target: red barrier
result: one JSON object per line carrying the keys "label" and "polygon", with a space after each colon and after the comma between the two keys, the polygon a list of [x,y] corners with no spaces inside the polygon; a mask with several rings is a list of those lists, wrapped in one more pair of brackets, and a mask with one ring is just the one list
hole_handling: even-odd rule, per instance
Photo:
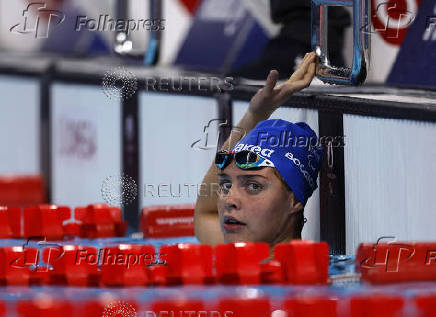
{"label": "red barrier", "polygon": [[21,216],[21,211],[19,207],[4,207],[0,206],[0,238],[4,239],[5,238],[21,238],[21,222],[20,224]]}
{"label": "red barrier", "polygon": [[21,232],[21,210],[17,207],[4,207],[0,206],[0,230],[0,238],[19,238],[23,237],[36,239],[61,240],[66,236],[80,236],[86,238],[119,237],[124,236],[127,228],[127,223],[122,220],[122,214],[120,208],[113,207],[103,204],[96,204],[85,207],[77,207],[75,211],[75,217],[73,221],[71,218],[71,210],[68,206],[46,205],[28,206],[24,208],[23,215],[23,232]]}
{"label": "red barrier", "polygon": [[104,296],[99,298],[89,299],[81,303],[79,310],[81,312],[77,316],[89,317],[112,316],[118,316],[122,317],[127,316],[141,316],[138,310],[138,305],[135,301],[131,299],[123,300],[115,298],[111,298],[110,296]]}
{"label": "red barrier", "polygon": [[271,317],[271,310],[270,306],[269,299],[265,298],[225,298],[219,301],[219,308],[220,316],[227,317]]}
{"label": "red barrier", "polygon": [[[176,299],[165,299],[163,300],[158,300],[152,303],[151,310],[154,314],[148,315],[147,311],[145,316],[172,316],[172,315],[177,316],[185,316],[185,312],[195,312],[194,316],[199,316],[197,312],[204,311],[204,303],[200,300]],[[172,314],[168,315],[168,312],[172,312]]]}
{"label": "red barrier", "polygon": [[50,276],[50,284],[57,285],[84,286],[95,287],[99,285],[99,280],[100,272],[98,268],[99,254],[97,248],[89,246],[71,245],[64,245],[62,248],[62,254],[57,256],[56,258],[47,259],[47,262],[53,266],[53,271]]}
{"label": "red barrier", "polygon": [[25,248],[25,249],[21,246],[11,246],[7,247],[0,247],[0,283],[3,285],[29,285],[31,272],[30,271],[30,267],[38,263],[38,254],[39,250],[35,248]]}
{"label": "red barrier", "polygon": [[325,296],[326,297],[320,296],[308,295],[310,296],[303,296],[285,300],[284,305],[284,309],[288,316],[297,317],[317,317],[321,316],[326,317],[334,317],[338,316],[337,308],[338,304],[338,299]]}
{"label": "red barrier", "polygon": [[68,301],[60,299],[50,297],[46,295],[42,295],[38,297],[30,300],[22,300],[17,303],[17,311],[19,316],[26,317],[56,317],[60,316],[65,317],[73,317],[73,305]]}
{"label": "red barrier", "polygon": [[266,243],[250,243],[238,242],[240,243],[222,244],[215,246],[215,260],[217,281],[222,284],[261,284],[261,261],[269,258],[270,254],[270,246]]}
{"label": "red barrier", "polygon": [[68,213],[69,207],[52,205],[41,205],[37,206],[31,206],[24,208],[24,237],[44,237],[48,240],[62,240],[64,236],[63,226],[62,225],[61,210]]}
{"label": "red barrier", "polygon": [[283,275],[283,271],[280,262],[276,260],[272,260],[261,264],[261,283],[264,284],[278,284],[283,283],[284,280]]}
{"label": "red barrier", "polygon": [[415,298],[415,304],[420,317],[436,317],[436,294],[432,294],[420,295]]}
{"label": "red barrier", "polygon": [[150,279],[150,285],[155,286],[165,286],[167,283],[167,268],[166,264],[162,265],[152,265],[147,269],[150,271],[148,271]]}
{"label": "red barrier", "polygon": [[215,281],[212,271],[212,247],[208,245],[182,243],[175,245],[165,245],[160,248],[160,253],[166,261],[167,267],[167,284],[171,285],[190,284],[209,284]]}
{"label": "red barrier", "polygon": [[38,175],[32,176],[25,176],[12,175],[8,176],[0,176],[0,205],[15,206],[21,206],[43,204],[45,201],[45,190],[42,177]]}
{"label": "red barrier", "polygon": [[380,294],[372,294],[370,295],[360,296],[354,297],[350,299],[350,316],[357,317],[402,317],[404,303],[404,299],[400,297]]}
{"label": "red barrier", "polygon": [[150,283],[150,279],[148,275],[148,271],[147,267],[155,262],[155,250],[153,246],[149,245],[121,244],[116,247],[104,248],[101,257],[102,261],[101,270],[101,284],[107,286],[144,286]]}
{"label": "red barrier", "polygon": [[276,245],[274,249],[274,258],[281,264],[283,277],[285,283],[294,284],[326,284],[328,281],[328,270],[329,262],[328,245],[324,242],[317,243],[305,240],[294,240],[288,243],[281,243]]}
{"label": "red barrier", "polygon": [[64,235],[67,236],[78,236],[79,234],[79,222],[75,221],[72,221],[72,212],[70,208],[63,208],[59,210],[60,214],[60,219],[61,217],[63,227]]}
{"label": "red barrier", "polygon": [[356,265],[356,271],[362,273],[362,280],[372,283],[385,283],[415,281],[436,281],[436,242],[395,242],[388,243],[370,244],[365,243],[359,245],[355,261]]}
{"label": "red barrier", "polygon": [[174,205],[172,206],[155,206],[142,209],[141,214],[141,229],[145,237],[154,238],[188,236],[194,236],[194,205]]}
{"label": "red barrier", "polygon": [[124,236],[127,228],[127,223],[122,220],[122,213],[120,208],[115,207],[111,207],[105,204],[93,204],[86,207],[79,207],[75,209],[75,219],[81,221],[79,228],[79,236],[85,238],[119,237]]}

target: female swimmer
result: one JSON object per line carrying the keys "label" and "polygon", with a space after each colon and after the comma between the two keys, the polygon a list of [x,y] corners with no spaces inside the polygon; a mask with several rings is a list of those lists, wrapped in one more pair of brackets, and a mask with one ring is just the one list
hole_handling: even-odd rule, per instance
{"label": "female swimmer", "polygon": [[307,124],[300,122],[295,124],[284,120],[267,120],[278,107],[286,102],[293,93],[309,86],[315,74],[316,58],[315,52],[307,53],[291,77],[283,84],[277,86],[278,72],[274,70],[269,73],[265,86],[257,92],[251,101],[245,114],[217,154],[214,162],[202,181],[209,186],[207,193],[212,193],[212,186],[218,182],[219,188],[216,195],[198,196],[195,209],[195,234],[200,242],[215,245],[219,243],[250,241],[255,242],[266,242],[273,246],[278,243],[300,238],[304,220],[304,206],[315,189],[322,153],[320,147],[313,143],[317,135]]}

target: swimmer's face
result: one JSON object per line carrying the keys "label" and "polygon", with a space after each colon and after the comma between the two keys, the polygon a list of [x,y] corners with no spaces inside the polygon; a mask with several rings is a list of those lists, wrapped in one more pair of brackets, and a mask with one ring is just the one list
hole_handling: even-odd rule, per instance
{"label": "swimmer's face", "polygon": [[296,201],[292,193],[286,188],[282,182],[274,172],[272,168],[267,167],[257,170],[244,170],[239,168],[232,162],[229,166],[219,173],[220,194],[218,201],[218,210],[221,228],[226,243],[246,241],[257,242],[266,242],[271,245],[289,240],[293,229],[290,219],[292,214],[302,208],[301,204]]}

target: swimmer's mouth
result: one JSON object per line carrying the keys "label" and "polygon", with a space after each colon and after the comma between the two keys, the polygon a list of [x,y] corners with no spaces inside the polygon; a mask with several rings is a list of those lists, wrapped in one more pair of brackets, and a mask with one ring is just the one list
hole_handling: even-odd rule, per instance
{"label": "swimmer's mouth", "polygon": [[225,216],[224,219],[224,224],[227,225],[245,225],[247,224],[240,221],[235,218],[227,216]]}

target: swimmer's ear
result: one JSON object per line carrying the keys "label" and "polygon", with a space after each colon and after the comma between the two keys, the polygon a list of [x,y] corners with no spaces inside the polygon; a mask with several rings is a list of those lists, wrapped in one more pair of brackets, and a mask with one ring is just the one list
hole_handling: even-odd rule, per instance
{"label": "swimmer's ear", "polygon": [[291,191],[290,200],[289,198],[290,209],[289,207],[290,214],[293,214],[304,209],[304,207],[301,202],[298,201],[292,192]]}

